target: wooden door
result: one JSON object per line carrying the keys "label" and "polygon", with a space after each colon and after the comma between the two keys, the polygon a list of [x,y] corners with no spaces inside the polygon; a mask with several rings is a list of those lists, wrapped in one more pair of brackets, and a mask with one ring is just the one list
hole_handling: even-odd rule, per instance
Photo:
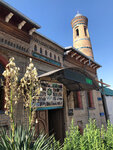
{"label": "wooden door", "polygon": [[0,87],[0,110],[2,110],[3,112],[4,108],[4,91],[3,87]]}
{"label": "wooden door", "polygon": [[36,125],[36,131],[38,136],[41,132],[42,132],[46,134],[48,134],[48,110],[41,110],[36,112],[36,117],[38,121],[38,123]]}
{"label": "wooden door", "polygon": [[64,120],[63,113],[63,109],[57,109],[53,110],[49,110],[48,112],[48,116],[49,128],[49,135],[54,134],[56,139],[56,140],[60,140],[61,143],[63,143],[64,135]]}

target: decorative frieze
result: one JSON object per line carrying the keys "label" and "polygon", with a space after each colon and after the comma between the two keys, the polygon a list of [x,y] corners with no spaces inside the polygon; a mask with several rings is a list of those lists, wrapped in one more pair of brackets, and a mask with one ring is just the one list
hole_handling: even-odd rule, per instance
{"label": "decorative frieze", "polygon": [[13,48],[24,52],[29,53],[29,44],[26,43],[17,39],[16,39],[13,37],[2,32],[0,32],[0,44],[2,45],[10,47],[8,48]]}
{"label": "decorative frieze", "polygon": [[57,49],[48,44],[44,42],[39,40],[40,39],[33,38],[34,41],[43,46],[46,48],[47,48],[54,51],[63,55],[63,52],[61,52]]}

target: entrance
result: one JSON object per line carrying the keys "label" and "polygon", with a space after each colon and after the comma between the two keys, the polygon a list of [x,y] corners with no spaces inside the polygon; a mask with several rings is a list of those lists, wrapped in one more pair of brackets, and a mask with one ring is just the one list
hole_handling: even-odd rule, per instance
{"label": "entrance", "polygon": [[39,110],[41,111],[36,111],[36,118],[38,119],[38,123],[36,125],[36,132],[38,136],[40,133],[48,134],[48,110]]}
{"label": "entrance", "polygon": [[3,112],[4,106],[4,89],[2,84],[4,83],[2,83],[4,80],[4,78],[2,74],[4,72],[5,68],[1,62],[0,63],[0,112],[2,110]]}
{"label": "entrance", "polygon": [[56,140],[59,140],[62,144],[63,142],[65,129],[64,128],[64,119],[63,115],[64,117],[63,113],[63,109],[56,109],[52,110],[48,110],[48,116],[49,130],[49,135],[55,134],[54,135]]}

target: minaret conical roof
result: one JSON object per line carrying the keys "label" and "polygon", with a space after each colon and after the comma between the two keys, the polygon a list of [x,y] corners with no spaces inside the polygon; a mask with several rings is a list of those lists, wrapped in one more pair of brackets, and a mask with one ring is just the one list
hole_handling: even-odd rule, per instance
{"label": "minaret conical roof", "polygon": [[78,12],[80,11],[77,11],[77,15],[76,13],[75,17],[82,16],[84,16]]}

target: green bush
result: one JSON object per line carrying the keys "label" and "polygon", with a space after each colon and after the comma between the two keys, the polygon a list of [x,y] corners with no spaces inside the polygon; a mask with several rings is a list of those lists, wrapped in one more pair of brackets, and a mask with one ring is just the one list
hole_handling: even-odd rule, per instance
{"label": "green bush", "polygon": [[1,139],[0,140],[0,150],[62,150],[60,149],[65,150],[113,150],[113,126],[108,120],[107,128],[104,128],[104,126],[100,129],[96,126],[96,122],[91,120],[90,119],[89,124],[87,124],[83,132],[83,135],[81,135],[78,129],[78,126],[74,126],[73,120],[72,122],[68,132],[66,132],[66,137],[65,137],[63,146],[61,146],[59,142],[55,140],[54,136],[53,135],[49,137],[50,136],[40,134],[38,137],[36,137],[35,130],[31,129],[33,130],[26,129],[20,126],[20,127],[15,128],[14,133],[14,137],[11,129],[8,134],[7,134],[5,130],[3,130],[0,134]]}
{"label": "green bush", "polygon": [[78,128],[78,127],[73,125],[73,120],[70,127],[70,128],[68,132],[66,132],[66,137],[64,141],[64,143],[63,150],[113,150],[113,126],[108,120],[107,129],[103,128],[105,127],[103,125],[101,129],[96,126],[96,122],[91,120],[89,120],[89,124],[87,124],[83,132],[83,135],[80,135]]}
{"label": "green bush", "polygon": [[106,150],[113,150],[113,125],[109,123],[111,122],[109,121],[108,120],[107,129],[106,131],[103,127],[102,137],[103,135],[103,140]]}
{"label": "green bush", "polygon": [[66,134],[66,138],[64,140],[64,145],[63,149],[66,150],[75,150],[73,149],[78,150],[80,149],[80,145],[79,142],[81,138],[80,131],[79,133],[78,126],[74,126],[73,121],[72,119],[71,127],[70,125],[69,132],[67,130]]}
{"label": "green bush", "polygon": [[80,149],[83,150],[102,150],[100,149],[104,150],[103,139],[102,141],[100,130],[101,129],[97,128],[96,123],[95,121],[91,121],[90,119],[89,124],[87,124],[85,130],[84,128],[83,136],[81,136],[80,143]]}

